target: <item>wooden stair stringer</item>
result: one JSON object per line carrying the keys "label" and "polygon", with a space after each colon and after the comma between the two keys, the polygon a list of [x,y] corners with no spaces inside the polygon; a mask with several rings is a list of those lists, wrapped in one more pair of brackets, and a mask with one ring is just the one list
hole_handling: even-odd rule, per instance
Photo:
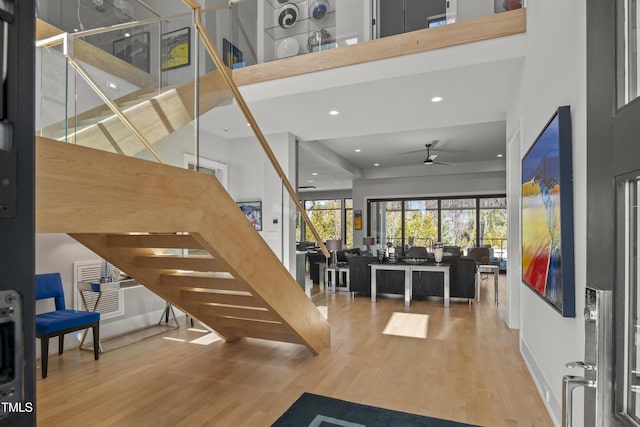
{"label": "wooden stair stringer", "polygon": [[[95,251],[146,285],[150,279],[154,292],[179,300],[175,305],[190,313],[196,306],[180,298],[181,288],[170,291],[161,288],[159,283],[142,270],[135,272],[133,258],[125,262],[119,259],[116,252],[128,252],[121,248],[110,248],[108,234],[166,231],[170,230],[189,231],[195,241],[216,259],[222,269],[244,284],[248,292],[260,300],[282,325],[256,323],[256,332],[242,330],[253,322],[224,317],[223,328],[213,327],[228,339],[258,335],[265,337],[288,336],[287,341],[298,341],[315,354],[330,345],[330,329],[329,325],[260,235],[254,229],[229,195],[215,177],[208,175],[134,158],[125,157],[88,148],[36,137],[36,232],[67,233],[84,242]],[[151,254],[147,250],[140,252],[141,256]],[[95,234],[99,237],[96,241],[90,236]],[[277,326],[281,332],[274,332]]]}

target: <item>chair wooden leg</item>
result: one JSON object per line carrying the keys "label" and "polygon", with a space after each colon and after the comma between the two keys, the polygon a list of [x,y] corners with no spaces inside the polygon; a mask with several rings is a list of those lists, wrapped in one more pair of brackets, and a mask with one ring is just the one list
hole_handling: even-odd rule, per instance
{"label": "chair wooden leg", "polygon": [[61,355],[63,354],[64,346],[64,334],[62,334],[58,336],[58,342],[59,346],[58,351],[59,355]]}
{"label": "chair wooden leg", "polygon": [[40,337],[41,345],[41,365],[42,377],[43,379],[47,377],[48,359],[48,350],[49,346],[48,345],[49,337]]}
{"label": "chair wooden leg", "polygon": [[99,329],[99,323],[96,323],[93,327],[93,339],[94,355],[94,359],[97,360],[99,359]]}

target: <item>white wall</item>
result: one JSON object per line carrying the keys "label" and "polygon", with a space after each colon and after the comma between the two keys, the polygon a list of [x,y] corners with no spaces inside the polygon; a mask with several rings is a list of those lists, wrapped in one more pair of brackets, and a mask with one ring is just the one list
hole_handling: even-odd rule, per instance
{"label": "white wall", "polygon": [[[550,0],[540,0],[530,3],[527,9],[527,52],[520,92],[516,96],[519,101],[515,111],[509,114],[507,129],[520,127],[522,144],[520,158],[524,155],[556,109],[563,105],[570,105],[572,111],[574,194],[574,223],[561,225],[574,228],[576,293],[576,313],[582,313],[584,306],[584,293],[586,278],[586,165],[586,3],[576,0],[561,2]],[[521,286],[521,351],[544,400],[548,389],[549,395],[548,408],[557,426],[561,417],[561,377],[570,372],[563,366],[566,362],[584,359],[584,321],[580,315],[575,318],[564,318],[528,288]],[[577,391],[574,401],[578,404],[574,413],[576,425],[582,425],[581,391]],[[513,194],[514,189],[510,189],[509,197],[518,196]],[[583,372],[571,372],[579,376]]]}
{"label": "white wall", "polygon": [[341,0],[335,2],[336,14],[336,33],[334,36],[337,40],[342,42],[346,39],[357,38],[358,43],[368,40],[370,40],[371,2],[360,0]]}
{"label": "white wall", "polygon": [[508,208],[507,229],[507,242],[516,242],[509,245],[507,260],[506,286],[508,303],[505,321],[510,328],[520,329],[521,317],[521,266],[520,223],[520,213],[521,163],[521,134],[519,128],[507,136],[507,149],[506,153],[508,165],[507,172],[507,204]]}
{"label": "white wall", "polygon": [[395,178],[383,179],[361,179],[353,181],[353,210],[363,210],[363,225],[362,230],[354,230],[354,242],[361,242],[366,232],[367,228],[366,200],[378,198],[429,197],[467,195],[476,195],[506,193],[505,172],[488,172],[467,174]]}

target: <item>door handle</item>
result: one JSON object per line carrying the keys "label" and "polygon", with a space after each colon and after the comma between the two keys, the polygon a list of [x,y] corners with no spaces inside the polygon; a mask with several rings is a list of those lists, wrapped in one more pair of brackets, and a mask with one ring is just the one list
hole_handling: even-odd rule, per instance
{"label": "door handle", "polygon": [[592,380],[581,377],[569,375],[563,376],[562,391],[563,396],[562,405],[562,427],[573,427],[572,420],[573,394],[573,390],[577,388],[595,388],[597,384],[595,380]]}
{"label": "door handle", "polygon": [[586,371],[595,371],[597,370],[597,366],[595,364],[581,361],[576,361],[572,362],[569,362],[564,365],[568,368],[581,368],[585,370]]}

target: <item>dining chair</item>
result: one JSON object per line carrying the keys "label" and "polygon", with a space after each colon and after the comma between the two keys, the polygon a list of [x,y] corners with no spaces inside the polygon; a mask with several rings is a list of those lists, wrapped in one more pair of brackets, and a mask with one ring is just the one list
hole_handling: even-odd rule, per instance
{"label": "dining chair", "polygon": [[36,300],[54,298],[55,304],[55,311],[46,312],[36,315],[36,337],[41,339],[41,354],[42,378],[47,378],[49,342],[50,337],[58,336],[58,353],[62,356],[64,347],[64,335],[75,331],[92,328],[93,334],[93,341],[94,359],[99,360],[99,329],[100,313],[66,309],[62,282],[60,273],[36,274],[35,281],[35,288]]}

